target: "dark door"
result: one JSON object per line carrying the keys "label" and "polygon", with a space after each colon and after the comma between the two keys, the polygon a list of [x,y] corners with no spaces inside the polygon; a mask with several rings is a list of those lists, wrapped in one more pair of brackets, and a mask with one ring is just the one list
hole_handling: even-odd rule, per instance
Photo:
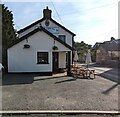
{"label": "dark door", "polygon": [[53,73],[57,73],[59,69],[59,53],[57,52],[53,52]]}

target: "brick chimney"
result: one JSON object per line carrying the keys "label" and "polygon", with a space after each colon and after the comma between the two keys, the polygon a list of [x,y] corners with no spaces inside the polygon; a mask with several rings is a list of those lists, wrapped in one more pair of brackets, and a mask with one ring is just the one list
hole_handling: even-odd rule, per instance
{"label": "brick chimney", "polygon": [[115,40],[114,36],[113,38],[112,36],[111,38],[110,42],[111,41]]}
{"label": "brick chimney", "polygon": [[51,19],[51,15],[52,11],[48,9],[48,5],[46,8],[46,9],[43,10],[43,17],[46,19]]}

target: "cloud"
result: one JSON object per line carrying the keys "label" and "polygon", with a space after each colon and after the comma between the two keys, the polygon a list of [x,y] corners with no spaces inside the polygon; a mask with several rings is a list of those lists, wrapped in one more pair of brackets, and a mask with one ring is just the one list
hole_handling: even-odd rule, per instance
{"label": "cloud", "polygon": [[[76,41],[84,41],[88,43],[96,43],[94,42],[99,41],[101,42],[105,40],[109,40],[111,36],[118,38],[118,33],[117,29],[118,25],[118,7],[117,0],[114,1],[110,0],[110,2],[103,2],[102,0],[101,4],[99,1],[99,5],[96,1],[97,0],[93,0],[88,3],[87,1],[84,1],[83,6],[82,8],[79,4],[74,3],[74,7],[75,6],[83,13],[76,18],[80,20],[80,23],[76,26],[76,30],[77,36],[75,38]],[[81,26],[78,26],[79,25]],[[78,29],[80,30],[77,30]]]}
{"label": "cloud", "polygon": [[[43,9],[47,6],[52,10],[52,15],[55,20],[62,24],[60,20],[60,17],[62,21],[64,26],[69,29],[73,32],[76,33],[75,41],[84,41],[91,44],[91,43],[95,43],[96,41],[100,41],[109,40],[111,36],[115,36],[117,38],[118,34],[117,36],[118,16],[118,4],[117,4],[119,0],[94,0],[75,0],[74,2],[71,0],[65,0],[67,1],[59,0],[52,0],[52,3],[51,0],[45,2],[41,1],[39,3],[35,1],[36,2],[30,3],[9,3],[8,5],[13,12],[15,17],[14,18],[15,21],[20,28],[22,28],[41,18],[43,14],[42,13]],[[92,42],[91,40],[92,38]]]}

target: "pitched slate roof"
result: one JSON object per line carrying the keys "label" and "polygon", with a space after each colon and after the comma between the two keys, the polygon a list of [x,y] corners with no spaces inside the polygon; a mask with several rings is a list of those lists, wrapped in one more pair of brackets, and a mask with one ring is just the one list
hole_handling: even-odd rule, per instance
{"label": "pitched slate roof", "polygon": [[97,49],[100,45],[101,44],[103,43],[100,42],[96,42],[94,46],[93,45],[93,49]]}
{"label": "pitched slate roof", "polygon": [[15,42],[10,45],[9,48],[22,41],[26,39],[30,36],[38,32],[38,31],[42,31],[49,35],[50,36],[54,39],[62,44],[66,47],[71,50],[74,50],[74,48],[64,42],[50,32],[41,26],[38,28],[37,28],[30,32],[20,38],[15,40]]}
{"label": "pitched slate roof", "polygon": [[29,25],[22,29],[21,29],[18,31],[16,32],[19,34],[27,30],[32,27],[33,27],[38,24],[42,22],[42,21],[46,19],[44,18],[41,19]]}
{"label": "pitched slate roof", "polygon": [[99,47],[101,47],[105,49],[107,51],[120,51],[120,39],[113,39],[115,40],[106,41],[100,44]]}
{"label": "pitched slate roof", "polygon": [[[33,23],[22,29],[18,31],[18,35],[19,34],[30,28],[35,26],[36,25],[40,23],[44,20],[46,19],[44,18],[41,19]],[[49,20],[53,22],[54,23],[68,32],[74,36],[77,34],[75,34],[60,24],[51,18]]]}

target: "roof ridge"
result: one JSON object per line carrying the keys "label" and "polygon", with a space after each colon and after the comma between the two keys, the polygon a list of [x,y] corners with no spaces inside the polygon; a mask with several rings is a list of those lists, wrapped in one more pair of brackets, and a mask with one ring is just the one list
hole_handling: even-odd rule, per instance
{"label": "roof ridge", "polygon": [[28,29],[37,24],[40,22],[41,22],[45,19],[43,18],[41,19],[40,19],[30,24],[16,32],[18,33],[18,34],[23,32]]}
{"label": "roof ridge", "polygon": [[30,36],[35,33],[39,31],[43,31],[54,39],[61,43],[62,44],[66,47],[70,49],[71,50],[75,49],[69,45],[61,40],[50,32],[43,27],[41,26],[37,28],[26,34],[18,39],[12,44],[9,46],[9,48],[22,41]]}
{"label": "roof ridge", "polygon": [[[34,22],[27,26],[23,28],[16,32],[18,33],[18,34],[23,32],[28,29],[41,22],[44,20],[45,20],[45,18],[41,18],[43,19],[40,19]],[[58,25],[65,30],[70,33],[74,36],[77,34],[75,34],[62,25],[54,20],[55,19],[50,18],[49,20],[53,22],[57,25]]]}

